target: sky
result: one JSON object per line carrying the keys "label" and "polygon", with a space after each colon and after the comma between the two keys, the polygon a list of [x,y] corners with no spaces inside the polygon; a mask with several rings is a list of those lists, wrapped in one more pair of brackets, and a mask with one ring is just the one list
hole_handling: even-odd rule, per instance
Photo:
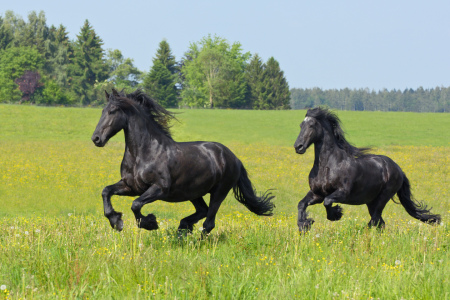
{"label": "sky", "polygon": [[136,66],[143,71],[149,71],[160,42],[166,38],[177,60],[181,59],[191,43],[196,42],[209,34],[216,35],[226,39],[231,43],[240,42],[244,51],[260,55],[265,62],[271,55],[278,61],[291,88],[308,88],[319,87],[323,89],[360,88],[379,89],[431,88],[450,85],[450,0],[374,0],[308,1],[262,0],[256,1],[236,0],[210,1],[136,0],[121,1],[115,0],[85,0],[69,1],[29,0],[0,1],[0,13],[3,17],[5,11],[11,10],[25,19],[30,11],[45,11],[48,26],[63,24],[67,29],[71,39],[75,39],[87,18],[104,43],[104,49],[119,49],[125,57],[133,58]]}

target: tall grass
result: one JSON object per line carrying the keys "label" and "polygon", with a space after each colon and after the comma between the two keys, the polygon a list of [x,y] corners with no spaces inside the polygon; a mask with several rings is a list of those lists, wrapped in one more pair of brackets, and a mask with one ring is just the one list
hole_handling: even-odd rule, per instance
{"label": "tall grass", "polygon": [[129,225],[120,233],[115,233],[101,216],[77,214],[57,217],[19,217],[0,220],[0,227],[5,228],[0,241],[1,273],[0,283],[6,285],[10,298],[56,298],[98,298],[215,299],[298,298],[377,299],[445,299],[449,297],[449,230],[447,225],[432,227],[399,217],[390,219],[386,231],[368,230],[358,216],[352,215],[337,223],[329,223],[319,220],[308,234],[299,235],[295,226],[295,217],[281,214],[271,218],[260,218],[236,212],[220,216],[218,227],[207,240],[200,240],[199,230],[180,241],[176,236],[174,224],[178,219],[160,219],[161,229],[150,233]]}
{"label": "tall grass", "polygon": [[[273,299],[277,298],[322,299],[450,299],[450,232],[448,221],[450,216],[449,185],[450,163],[449,139],[446,130],[448,115],[388,113],[339,113],[352,141],[359,146],[370,144],[377,146],[376,152],[390,156],[401,166],[411,181],[416,198],[434,207],[433,212],[442,214],[443,222],[438,226],[429,226],[412,219],[399,204],[388,203],[383,215],[387,225],[384,231],[366,229],[370,217],[365,206],[345,206],[344,218],[338,222],[328,222],[323,205],[312,206],[309,211],[316,222],[308,234],[299,234],[296,225],[296,205],[308,190],[307,177],[313,161],[312,148],[303,156],[296,155],[292,146],[305,112],[268,112],[187,110],[178,116],[182,124],[175,123],[173,130],[177,140],[214,140],[224,142],[244,163],[257,190],[276,188],[276,209],[274,217],[258,217],[253,215],[229,195],[219,210],[216,227],[206,240],[200,240],[201,220],[192,234],[180,240],[175,233],[180,219],[195,211],[190,203],[171,204],[159,201],[144,207],[144,211],[155,213],[160,224],[160,230],[150,232],[137,229],[130,209],[132,197],[112,197],[115,209],[124,212],[125,229],[120,233],[113,231],[102,214],[101,189],[120,179],[119,169],[124,145],[120,135],[104,148],[95,148],[89,139],[100,114],[98,109],[43,108],[0,105],[0,292],[0,298],[119,299]],[[403,119],[403,127],[381,129],[383,124],[400,124]],[[380,130],[379,136],[367,137],[367,132]]]}

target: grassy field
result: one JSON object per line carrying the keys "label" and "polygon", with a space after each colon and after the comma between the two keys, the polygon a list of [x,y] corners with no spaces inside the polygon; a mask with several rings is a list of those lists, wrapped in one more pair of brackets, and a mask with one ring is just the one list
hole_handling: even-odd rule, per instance
{"label": "grassy field", "polygon": [[276,211],[274,217],[255,217],[229,195],[218,212],[216,227],[208,239],[200,242],[200,230],[180,241],[175,232],[180,219],[195,211],[189,203],[171,204],[159,202],[145,206],[143,211],[156,213],[161,229],[150,232],[136,229],[130,207],[133,199],[128,197],[113,197],[113,206],[124,213],[125,229],[120,233],[114,232],[102,214],[101,192],[104,186],[117,181],[120,177],[119,169],[124,147],[123,136],[119,135],[104,148],[96,148],[89,139],[102,112],[98,109],[55,108],[0,105],[0,298],[117,299],[272,299],[276,298],[323,299],[450,299],[450,229],[448,225],[450,214],[450,114],[434,114],[362,112],[339,112],[350,141],[359,146],[374,145],[375,152],[392,157],[403,169],[410,179],[415,196],[433,207],[433,212],[442,214],[443,222],[438,226],[427,226],[409,217],[402,207],[391,202],[384,211],[386,229],[381,232],[365,228],[369,218],[366,206],[345,206],[344,218],[338,222],[328,222],[322,205],[310,207],[309,213],[316,221],[309,233],[300,236],[296,224],[296,205],[308,190],[307,177],[313,161],[312,149],[303,156],[296,155],[292,147],[305,111],[279,111],[181,110],[173,129],[176,141],[211,140],[225,143],[243,161],[256,188],[261,191],[276,187]]}

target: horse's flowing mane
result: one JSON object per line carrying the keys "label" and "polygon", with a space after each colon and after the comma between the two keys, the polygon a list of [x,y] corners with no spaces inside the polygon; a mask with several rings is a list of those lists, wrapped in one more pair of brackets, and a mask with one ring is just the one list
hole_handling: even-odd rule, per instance
{"label": "horse's flowing mane", "polygon": [[354,146],[346,140],[344,131],[341,125],[341,121],[337,115],[333,112],[326,108],[322,107],[315,107],[317,108],[308,109],[306,117],[310,117],[314,118],[321,124],[323,128],[331,133],[334,138],[336,143],[339,148],[344,150],[348,155],[355,157],[360,157],[365,156],[370,154],[366,153],[372,149],[368,148],[359,148]]}
{"label": "horse's flowing mane", "polygon": [[116,105],[124,109],[132,107],[139,108],[156,126],[159,129],[168,137],[171,138],[170,123],[173,119],[177,120],[173,113],[167,110],[159,104],[158,105],[157,101],[146,94],[140,89],[138,89],[130,94],[126,94],[122,91],[118,92],[113,89],[113,93],[109,96],[109,100],[114,101]]}

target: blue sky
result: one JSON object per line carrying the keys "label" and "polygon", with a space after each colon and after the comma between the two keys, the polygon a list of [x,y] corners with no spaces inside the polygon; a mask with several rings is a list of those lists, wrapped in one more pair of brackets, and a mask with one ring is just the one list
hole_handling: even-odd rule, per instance
{"label": "blue sky", "polygon": [[253,1],[237,0],[217,1],[147,1],[135,0],[85,1],[16,0],[12,1],[1,0],[1,14],[10,9],[25,19],[30,11],[45,11],[48,25],[64,24],[73,40],[87,18],[97,33],[103,39],[105,48],[119,49],[127,57],[133,58],[137,67],[148,72],[160,40],[167,39],[176,58],[180,59],[191,43],[209,34],[221,36],[231,42],[240,41],[245,52],[257,53],[265,60],[272,56],[279,61],[291,88],[340,88],[399,89],[423,87],[450,86],[450,0],[406,1],[402,0],[316,1],[271,1],[265,0]]}

